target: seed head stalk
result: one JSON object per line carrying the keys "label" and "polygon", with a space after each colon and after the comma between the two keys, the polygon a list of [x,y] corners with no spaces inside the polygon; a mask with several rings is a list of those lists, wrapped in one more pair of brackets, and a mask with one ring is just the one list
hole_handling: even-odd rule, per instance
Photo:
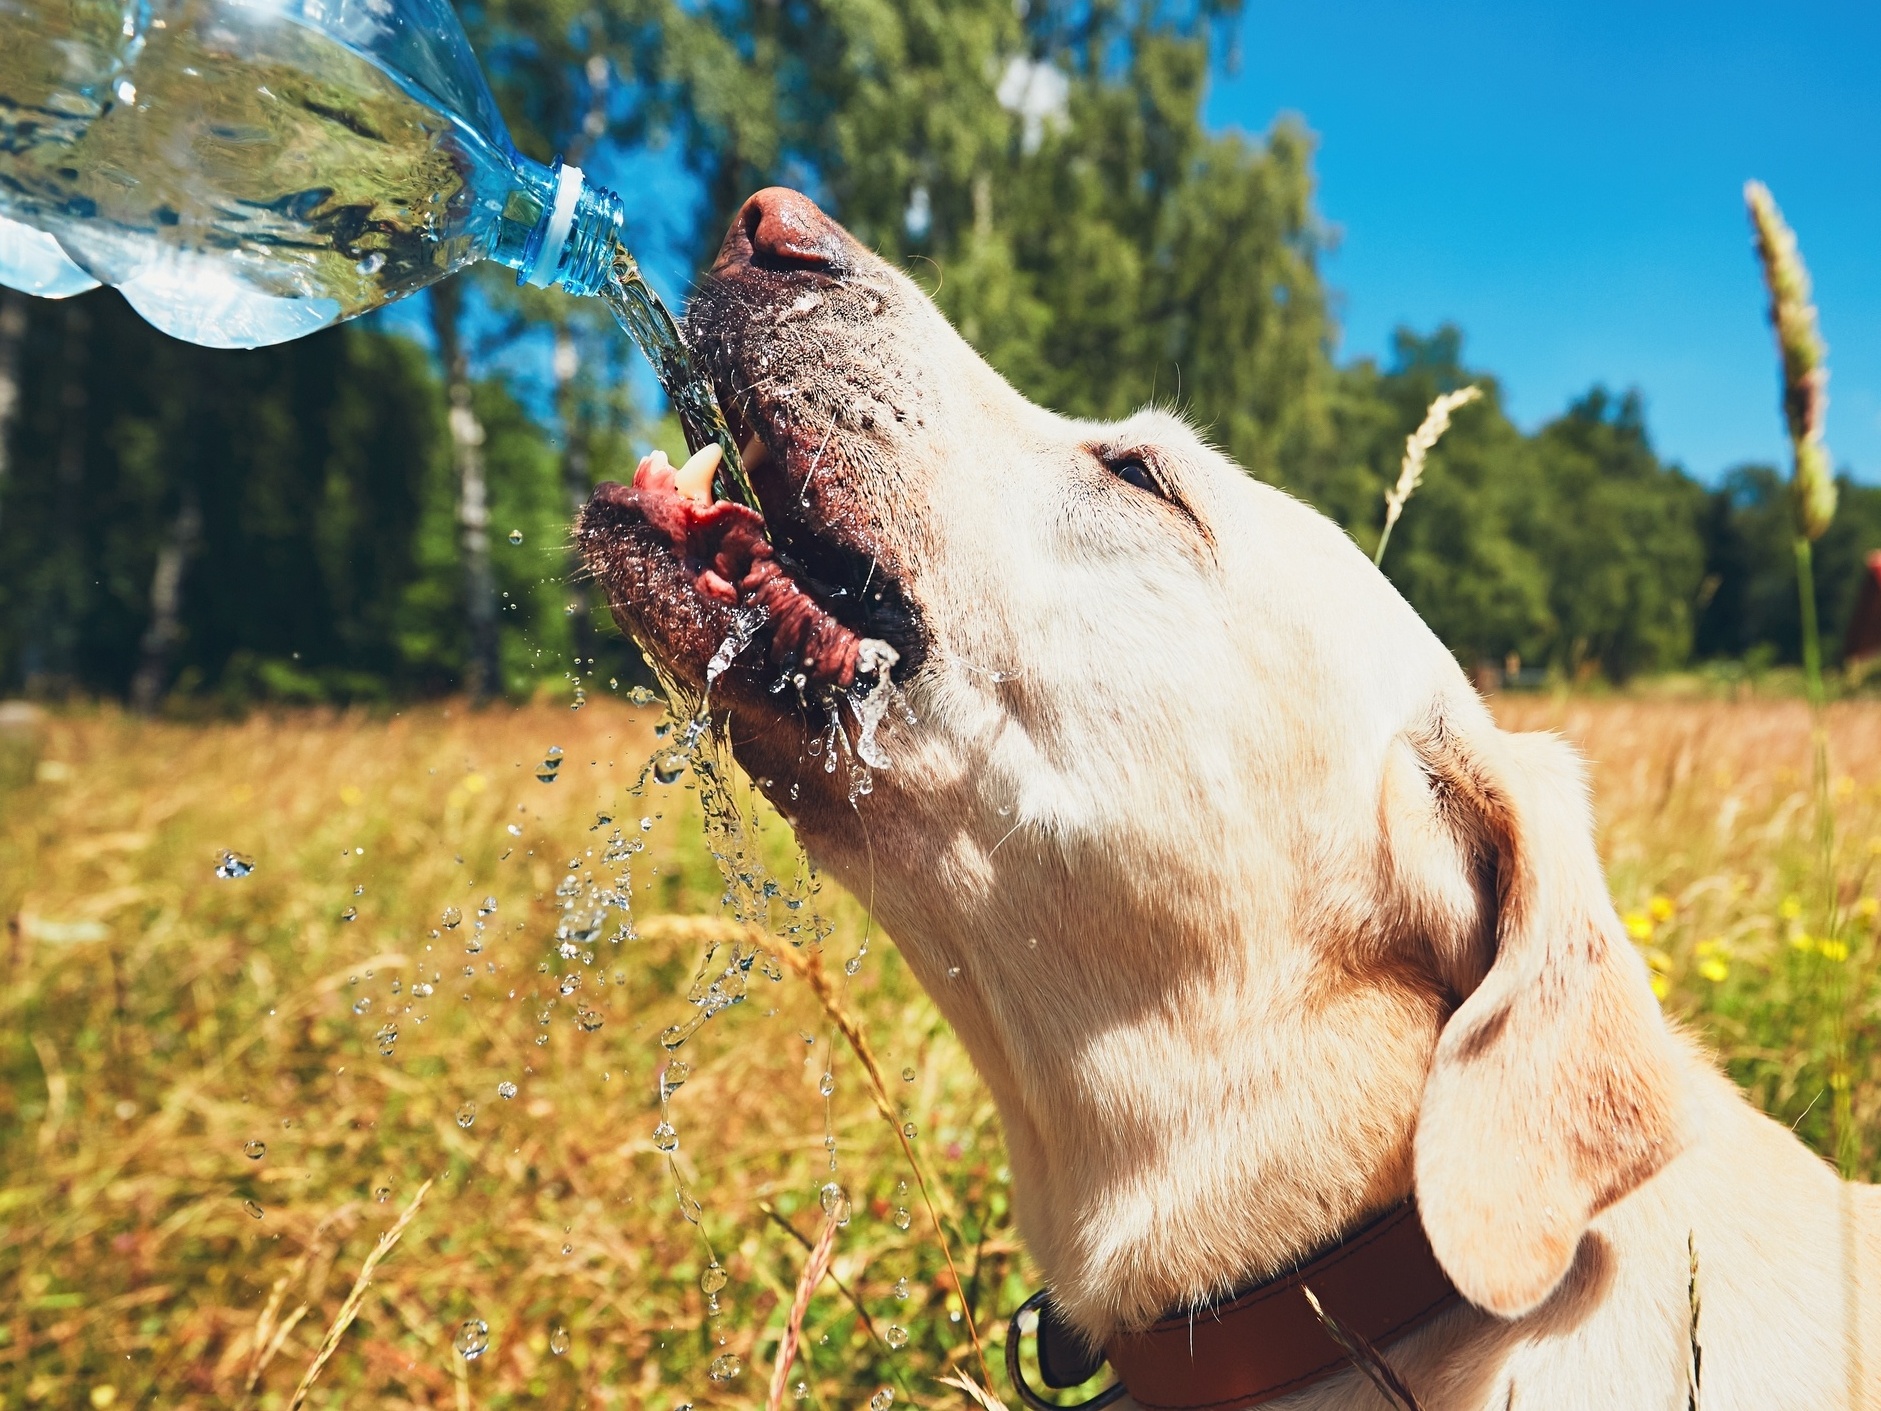
{"label": "seed head stalk", "polygon": [[1408,500],[1421,483],[1427,457],[1449,426],[1453,412],[1481,396],[1480,388],[1472,385],[1438,396],[1429,406],[1421,424],[1407,439],[1398,479],[1387,492],[1385,521],[1373,558],[1374,566],[1380,565],[1392,532]]}
{"label": "seed head stalk", "polygon": [[[1840,923],[1835,872],[1835,837],[1825,713],[1826,699],[1813,570],[1813,544],[1829,528],[1837,506],[1837,492],[1824,435],[1829,373],[1809,276],[1794,235],[1765,185],[1753,180],[1744,189],[1756,250],[1770,297],[1769,316],[1776,336],[1781,364],[1782,407],[1794,461],[1791,486],[1804,678],[1811,714],[1818,864],[1822,891],[1821,938],[1837,939]],[[1847,1059],[1846,1011],[1838,967],[1833,1003],[1831,1072],[1832,1110],[1837,1164],[1844,1176],[1852,1175],[1860,1153],[1852,1106],[1852,1082]]]}

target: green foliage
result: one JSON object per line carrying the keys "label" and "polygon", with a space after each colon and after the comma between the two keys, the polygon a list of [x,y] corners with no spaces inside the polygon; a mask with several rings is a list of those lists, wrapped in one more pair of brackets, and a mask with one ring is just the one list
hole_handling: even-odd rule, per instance
{"label": "green foliage", "polygon": [[[1704,503],[1702,529],[1706,553],[1703,604],[1698,621],[1698,651],[1706,657],[1740,657],[1766,646],[1782,661],[1801,660],[1800,610],[1791,545],[1796,530],[1791,489],[1775,466],[1752,464],[1735,468]],[[1881,487],[1860,485],[1844,477],[1838,483],[1840,505],[1836,517],[1813,547],[1817,612],[1830,659],[1837,655],[1852,613],[1865,555],[1881,545]]]}
{"label": "green foliage", "polygon": [[[350,325],[281,347],[237,354],[196,348],[157,335],[109,291],[61,304],[33,303],[22,353],[22,414],[11,445],[12,473],[0,491],[0,677],[9,689],[122,693],[139,659],[157,556],[187,502],[197,506],[202,528],[188,556],[171,671],[182,694],[303,700],[360,699],[448,688],[464,655],[454,504],[436,376],[421,349],[366,326]],[[549,659],[567,640],[560,585],[566,519],[553,461],[540,432],[499,384],[480,389],[499,522],[524,531],[525,552],[500,543],[501,586],[511,593],[504,650],[509,685],[520,690],[564,665]]]}
{"label": "green foliage", "polygon": [[[1494,377],[1464,366],[1459,329],[1399,333],[1388,361],[1335,364],[1308,129],[1285,117],[1263,136],[1203,129],[1203,91],[1237,4],[975,0],[484,0],[465,15],[520,144],[539,158],[669,142],[701,184],[690,244],[703,259],[746,194],[773,181],[807,188],[864,241],[923,281],[970,342],[1030,397],[1072,415],[1118,416],[1153,400],[1176,407],[1255,475],[1317,504],[1371,549],[1407,436],[1437,393],[1475,382],[1487,395],[1458,413],[1395,535],[1385,570],[1459,657],[1621,679],[1720,654],[1795,658],[1800,647],[1782,490],[1773,473],[1746,467],[1711,494],[1653,453],[1639,395],[1596,388],[1533,435],[1508,420]],[[418,349],[358,326],[261,353],[217,354],[165,342],[106,295],[34,308],[21,360],[25,383],[0,510],[0,687],[124,692],[153,618],[153,568],[194,502],[201,514],[168,673],[185,695],[357,698],[447,690],[462,680],[467,653],[455,502],[436,371]],[[629,674],[628,650],[594,624],[562,527],[593,481],[630,474],[640,423],[627,397],[627,344],[580,302],[481,278],[467,325],[488,347],[548,346],[551,329],[576,356],[556,378],[546,426],[496,382],[482,388],[506,684],[515,691],[566,673],[569,657],[616,654],[597,674]],[[1881,492],[1843,484],[1844,511],[1817,546],[1818,604],[1832,644],[1839,640],[1861,553],[1881,543]]]}

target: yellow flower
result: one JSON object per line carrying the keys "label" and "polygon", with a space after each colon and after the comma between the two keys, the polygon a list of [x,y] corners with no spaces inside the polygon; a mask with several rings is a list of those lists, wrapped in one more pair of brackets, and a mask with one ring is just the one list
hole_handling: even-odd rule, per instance
{"label": "yellow flower", "polygon": [[1675,904],[1671,899],[1663,895],[1654,895],[1648,903],[1648,912],[1654,922],[1662,924],[1671,920],[1675,912]]}
{"label": "yellow flower", "polygon": [[1729,975],[1729,963],[1721,957],[1714,955],[1700,959],[1696,968],[1703,978],[1713,983],[1722,983]]}
{"label": "yellow flower", "polygon": [[1846,962],[1849,954],[1849,948],[1845,942],[1834,938],[1825,938],[1817,941],[1816,948],[1819,954],[1836,963]]}
{"label": "yellow flower", "polygon": [[1652,939],[1655,927],[1652,920],[1645,912],[1628,912],[1623,919],[1624,925],[1628,934],[1634,941],[1643,943]]}
{"label": "yellow flower", "polygon": [[1807,953],[1815,948],[1815,940],[1801,929],[1796,929],[1789,935],[1789,944],[1791,948],[1801,952]]}
{"label": "yellow flower", "polygon": [[1787,920],[1793,920],[1801,916],[1802,908],[1801,899],[1794,895],[1785,896],[1779,906],[1778,911],[1779,916]]}
{"label": "yellow flower", "polygon": [[1669,991],[1669,981],[1665,975],[1656,972],[1651,975],[1650,980],[1652,991],[1657,999],[1661,1001],[1665,1000]]}
{"label": "yellow flower", "polygon": [[1874,897],[1865,897],[1857,901],[1853,910],[1856,917],[1862,920],[1872,922],[1881,914],[1881,900]]}

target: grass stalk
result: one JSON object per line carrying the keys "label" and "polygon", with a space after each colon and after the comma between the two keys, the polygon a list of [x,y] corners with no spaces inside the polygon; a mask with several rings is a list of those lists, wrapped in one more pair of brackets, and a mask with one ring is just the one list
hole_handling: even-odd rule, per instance
{"label": "grass stalk", "polygon": [[[1835,832],[1826,726],[1826,698],[1813,566],[1813,542],[1825,533],[1836,511],[1837,491],[1824,438],[1829,373],[1809,276],[1794,234],[1765,186],[1752,180],[1744,192],[1770,302],[1769,315],[1776,336],[1781,363],[1782,407],[1793,456],[1792,503],[1804,674],[1811,716],[1813,790],[1816,816],[1816,866],[1820,891],[1820,939],[1840,941],[1841,921],[1835,867]],[[1823,997],[1830,1016],[1832,1119],[1836,1165],[1845,1177],[1855,1174],[1860,1140],[1854,1124],[1847,1037],[1846,998],[1839,962],[1830,961],[1838,980]]]}
{"label": "grass stalk", "polygon": [[767,1411],[781,1411],[788,1375],[796,1356],[804,1320],[813,1294],[827,1272],[833,1255],[839,1223],[833,1213],[826,1218],[823,1230],[810,1250],[799,1279],[776,1355],[766,1403]]}
{"label": "grass stalk", "polygon": [[1431,402],[1419,427],[1408,436],[1397,482],[1387,491],[1385,522],[1373,556],[1374,567],[1380,565],[1393,530],[1408,500],[1421,483],[1427,457],[1449,426],[1453,412],[1481,396],[1480,387],[1470,385],[1439,396]]}
{"label": "grass stalk", "polygon": [[427,1179],[419,1188],[409,1204],[367,1257],[353,1286],[328,1330],[315,1356],[288,1403],[288,1411],[298,1411],[305,1403],[313,1384],[337,1348],[342,1337],[355,1319],[372,1282],[372,1275],[384,1258],[388,1256],[418,1212],[434,1181]]}
{"label": "grass stalk", "polygon": [[1308,1285],[1302,1284],[1301,1289],[1314,1315],[1328,1334],[1346,1353],[1348,1358],[1396,1411],[1423,1411],[1418,1399],[1374,1346],[1359,1333],[1346,1327],[1326,1309]]}

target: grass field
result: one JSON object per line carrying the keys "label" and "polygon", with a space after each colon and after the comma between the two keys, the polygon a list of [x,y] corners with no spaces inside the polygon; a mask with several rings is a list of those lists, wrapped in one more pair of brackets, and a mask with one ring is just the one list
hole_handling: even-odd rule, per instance
{"label": "grass field", "polygon": [[[761,955],[747,971],[727,943],[660,917],[718,915],[727,887],[705,845],[691,776],[631,792],[656,748],[658,712],[598,699],[584,709],[420,707],[391,718],[293,714],[215,725],[150,724],[107,712],[67,712],[0,762],[0,912],[6,919],[0,1091],[0,1407],[287,1407],[381,1235],[425,1191],[307,1396],[310,1407],[649,1407],[762,1405],[780,1330],[832,1179],[851,1201],[785,1402],[820,1407],[960,1404],[935,1376],[974,1363],[969,1314],[997,1357],[1002,1318],[1028,1290],[992,1108],[957,1046],[882,939],[867,934],[856,904],[806,875],[785,830],[756,816],[734,870],[735,904],[822,942],[839,995],[880,1056],[888,1098],[930,1177],[958,1273],[950,1276],[901,1148],[811,986]],[[1807,714],[1799,702],[1503,697],[1504,724],[1563,730],[1589,753],[1614,894],[1674,1013],[1706,1033],[1757,1100],[1830,1152],[1841,1092],[1849,1163],[1872,1175],[1881,1089],[1874,903],[1881,853],[1881,704],[1831,710],[1840,926],[1830,930],[1815,858]],[[719,1009],[672,1053],[659,1036]],[[253,862],[248,876],[217,876],[227,851]]]}

